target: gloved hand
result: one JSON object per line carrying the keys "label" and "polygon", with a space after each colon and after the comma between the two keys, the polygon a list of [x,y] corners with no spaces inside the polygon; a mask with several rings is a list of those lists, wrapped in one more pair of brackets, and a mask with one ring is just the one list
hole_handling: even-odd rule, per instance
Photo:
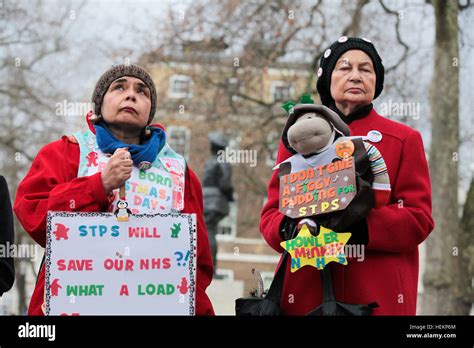
{"label": "gloved hand", "polygon": [[298,223],[298,219],[295,219],[285,216],[281,223],[280,228],[280,235],[283,241],[285,241],[293,238],[294,233]]}
{"label": "gloved hand", "polygon": [[350,203],[344,210],[326,214],[311,217],[316,223],[337,232],[352,232],[351,227],[360,224],[370,212],[375,205],[375,200],[373,191],[370,183],[358,176],[356,178],[357,194]]}
{"label": "gloved hand", "polygon": [[281,224],[280,233],[281,237],[284,241],[295,238],[298,232],[302,227],[303,225],[307,225],[308,229],[313,236],[317,236],[320,230],[319,226],[311,217],[307,218],[302,218],[294,219],[289,217],[285,217]]}

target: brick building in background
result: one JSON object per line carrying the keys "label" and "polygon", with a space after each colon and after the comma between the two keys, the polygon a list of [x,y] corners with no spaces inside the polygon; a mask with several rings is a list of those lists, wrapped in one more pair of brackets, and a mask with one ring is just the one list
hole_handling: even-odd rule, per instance
{"label": "brick building in background", "polygon": [[281,103],[295,99],[305,92],[309,77],[308,66],[293,64],[281,64],[273,66],[254,66],[256,61],[249,57],[238,58],[223,55],[221,50],[211,43],[192,43],[192,55],[185,46],[181,51],[165,55],[155,52],[144,55],[139,62],[151,73],[156,85],[158,96],[158,105],[155,121],[166,126],[168,143],[179,153],[183,155],[202,182],[206,162],[210,156],[210,148],[207,136],[211,131],[222,131],[230,140],[227,158],[232,165],[232,180],[235,191],[235,201],[230,203],[230,215],[219,223],[218,236],[217,273],[220,279],[214,280],[208,292],[215,306],[216,314],[234,314],[234,299],[244,295],[256,288],[257,282],[251,271],[254,267],[261,273],[267,289],[280,256],[267,245],[259,231],[260,212],[266,200],[266,189],[275,163],[280,134],[286,119],[285,113],[280,107]]}

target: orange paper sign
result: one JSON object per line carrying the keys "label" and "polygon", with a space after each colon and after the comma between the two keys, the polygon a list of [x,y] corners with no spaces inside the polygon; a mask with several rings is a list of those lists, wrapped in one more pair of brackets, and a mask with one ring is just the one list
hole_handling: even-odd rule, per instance
{"label": "orange paper sign", "polygon": [[328,164],[306,169],[302,171],[281,176],[280,179],[280,212],[292,218],[300,218],[333,212],[345,209],[356,195],[356,185],[354,161],[353,156]]}

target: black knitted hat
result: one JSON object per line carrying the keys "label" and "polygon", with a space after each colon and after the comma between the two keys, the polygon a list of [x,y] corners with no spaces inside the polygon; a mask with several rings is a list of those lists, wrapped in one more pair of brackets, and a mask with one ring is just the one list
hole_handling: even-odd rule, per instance
{"label": "black knitted hat", "polygon": [[148,122],[151,122],[155,114],[156,108],[156,101],[157,97],[154,83],[148,72],[138,65],[130,65],[122,64],[114,66],[103,74],[99,79],[95,87],[92,97],[92,101],[95,107],[94,111],[96,115],[100,115],[103,98],[112,82],[121,77],[126,76],[134,77],[140,79],[148,87],[150,91],[151,107]]}
{"label": "black knitted hat", "polygon": [[320,60],[320,66],[318,72],[317,71],[318,78],[316,87],[321,99],[322,104],[329,107],[334,101],[330,93],[331,77],[334,68],[338,60],[343,53],[349,50],[360,50],[366,53],[372,60],[376,76],[376,81],[374,99],[378,97],[383,90],[384,76],[384,67],[382,63],[382,60],[374,46],[370,40],[364,38],[350,37],[342,36],[329,47],[324,53]]}

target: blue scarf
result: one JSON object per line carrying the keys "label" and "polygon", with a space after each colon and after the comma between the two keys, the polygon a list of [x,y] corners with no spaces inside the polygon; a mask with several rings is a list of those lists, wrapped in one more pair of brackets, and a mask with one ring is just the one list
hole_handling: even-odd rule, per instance
{"label": "blue scarf", "polygon": [[166,139],[165,132],[159,128],[150,128],[151,132],[151,136],[139,145],[133,144],[127,144],[120,141],[115,138],[105,124],[103,122],[95,125],[97,144],[102,152],[112,154],[119,148],[128,148],[128,150],[131,155],[134,165],[138,167],[140,163],[145,161],[150,163],[154,162],[158,154],[164,146]]}

